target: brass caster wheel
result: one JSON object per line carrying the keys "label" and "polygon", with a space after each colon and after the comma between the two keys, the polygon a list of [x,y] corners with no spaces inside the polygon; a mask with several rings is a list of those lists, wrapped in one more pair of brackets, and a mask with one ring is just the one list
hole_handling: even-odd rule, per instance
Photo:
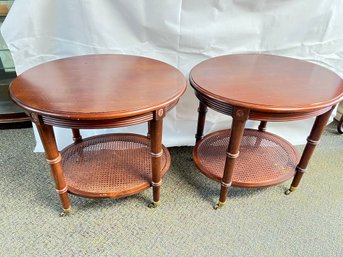
{"label": "brass caster wheel", "polygon": [[220,202],[220,200],[214,207],[213,206],[214,210],[216,210],[223,207],[225,204],[225,202]]}
{"label": "brass caster wheel", "polygon": [[160,201],[156,202],[152,201],[154,202],[149,203],[148,207],[151,208],[155,208],[159,206],[160,205]]}
{"label": "brass caster wheel", "polygon": [[296,190],[296,187],[291,186],[288,190],[285,191],[285,195],[289,195]]}
{"label": "brass caster wheel", "polygon": [[68,216],[70,214],[70,210],[71,210],[69,207],[68,209],[64,209],[62,213],[61,212],[59,216],[62,217]]}
{"label": "brass caster wheel", "polygon": [[289,189],[285,191],[285,195],[289,195],[292,191]]}

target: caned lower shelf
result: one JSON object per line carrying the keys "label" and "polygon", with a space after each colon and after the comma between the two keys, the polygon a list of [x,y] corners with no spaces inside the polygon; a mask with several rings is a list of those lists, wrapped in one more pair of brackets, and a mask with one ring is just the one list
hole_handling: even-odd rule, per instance
{"label": "caned lower shelf", "polygon": [[[88,197],[122,197],[138,193],[150,187],[152,171],[151,159],[150,140],[146,137],[134,134],[109,134],[87,138],[81,142],[70,145],[61,152],[63,171],[69,192],[75,194]],[[168,151],[163,145],[163,154],[161,158],[161,175],[164,176],[170,165],[170,156]]]}
{"label": "caned lower shelf", "polygon": [[[283,182],[294,176],[295,172],[295,168],[299,160],[299,155],[292,145],[288,142],[280,137],[271,133],[250,129],[245,129],[241,143],[239,156],[236,160],[234,168],[232,186],[250,187],[268,186],[278,184]],[[226,156],[226,152],[229,142],[231,130],[222,130],[210,134],[204,137],[201,141],[197,143],[194,149],[193,156],[195,163],[202,173],[214,180],[221,181],[223,175]]]}

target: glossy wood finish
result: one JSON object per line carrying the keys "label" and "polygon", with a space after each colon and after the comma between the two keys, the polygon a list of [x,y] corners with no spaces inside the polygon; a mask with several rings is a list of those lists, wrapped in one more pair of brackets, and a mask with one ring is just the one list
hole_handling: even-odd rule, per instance
{"label": "glossy wood finish", "polygon": [[55,182],[56,191],[59,195],[62,205],[64,212],[69,212],[70,208],[70,199],[69,201],[67,186],[63,174],[61,163],[62,159],[60,153],[57,148],[56,142],[52,126],[36,123],[37,129],[42,140],[42,143],[44,148],[47,161],[50,165],[51,171],[52,176]]}
{"label": "glossy wood finish", "polygon": [[82,141],[82,137],[80,133],[79,129],[72,129],[73,139],[74,142],[76,143]]}
{"label": "glossy wood finish", "polygon": [[190,80],[193,87],[203,95],[224,103],[251,109],[255,111],[278,113],[301,113],[310,112],[334,105],[342,98],[343,86],[342,80],[339,76],[327,69],[315,64],[291,58],[281,57],[272,55],[252,54],[242,54],[238,55],[229,55],[212,58],[197,65],[192,69],[190,76]]}
{"label": "glossy wood finish", "polygon": [[[186,89],[186,81],[182,74],[172,66],[159,61],[143,57],[123,55],[87,55],[57,60],[37,66],[21,74],[10,86],[10,93],[13,100],[28,112],[32,121],[37,125],[54,178],[57,190],[60,196],[62,205],[64,210],[69,210],[70,206],[67,188],[63,174],[60,155],[57,149],[52,126],[71,128],[75,145],[83,140],[78,129],[108,128],[127,126],[149,121],[149,129],[151,149],[153,200],[153,208],[159,203],[161,179],[162,127],[164,115],[176,105],[179,99]],[[101,197],[101,193],[85,192],[81,195],[88,197]],[[126,190],[124,195],[130,195],[134,191]]]}
{"label": "glossy wood finish", "polygon": [[[333,72],[315,64],[291,58],[270,55],[256,54],[240,54],[216,57],[204,61],[193,68],[190,74],[190,83],[193,88],[202,108],[209,107],[219,112],[233,117],[232,134],[230,138],[221,189],[220,199],[216,207],[220,207],[224,205],[234,169],[234,160],[237,156],[245,121],[248,119],[261,121],[258,129],[263,133],[266,129],[267,122],[274,121],[283,121],[298,120],[317,117],[300,161],[296,169],[296,174],[289,191],[293,191],[297,187],[328,120],[335,105],[343,99],[343,83],[341,78]],[[199,112],[197,139],[197,144],[201,140],[205,117],[203,113]],[[260,142],[256,142],[257,147]]]}
{"label": "glossy wood finish", "polygon": [[218,206],[219,207],[224,204],[226,200],[227,194],[232,183],[232,177],[233,175],[235,162],[239,155],[240,144],[243,136],[245,124],[250,111],[247,109],[236,108],[233,113],[233,117],[231,133],[230,139],[226,155],[226,159],[224,169],[223,177],[221,183],[221,189],[219,201]]}
{"label": "glossy wood finish", "polygon": [[266,131],[267,122],[265,121],[261,121],[259,126],[258,129],[260,131]]}
{"label": "glossy wood finish", "polygon": [[198,114],[198,120],[197,131],[195,136],[196,138],[196,142],[200,141],[203,137],[203,134],[206,117],[207,110],[207,106],[201,102],[199,103]]}
{"label": "glossy wood finish", "polygon": [[319,142],[321,136],[325,129],[327,123],[330,117],[331,113],[334,108],[334,106],[331,110],[317,117],[315,121],[310,134],[307,140],[307,143],[304,150],[299,163],[296,168],[296,173],[292,182],[291,187],[291,191],[294,191],[298,186],[302,177],[305,172],[311,157],[312,157],[315,148]]}
{"label": "glossy wood finish", "polygon": [[152,175],[153,197],[153,205],[150,207],[155,207],[159,204],[160,200],[160,187],[162,183],[161,172],[160,173],[161,168],[162,146],[162,128],[164,113],[162,112],[155,112],[154,119],[150,121],[151,139],[151,144],[152,166]]}
{"label": "glossy wood finish", "polygon": [[35,67],[21,74],[10,86],[10,92],[13,100],[26,109],[39,114],[56,118],[80,120],[92,120],[115,119],[134,116],[166,107],[179,98],[185,90],[185,80],[182,74],[175,68],[162,62],[143,57],[120,55],[85,55],[87,56],[72,57],[49,62]]}

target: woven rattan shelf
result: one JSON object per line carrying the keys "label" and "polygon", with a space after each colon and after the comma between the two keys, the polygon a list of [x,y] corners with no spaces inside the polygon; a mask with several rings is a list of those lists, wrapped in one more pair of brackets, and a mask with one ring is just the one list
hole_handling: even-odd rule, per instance
{"label": "woven rattan shelf", "polygon": [[[291,145],[284,139],[271,133],[258,131],[259,130],[246,129],[241,142],[240,153],[235,165],[235,169],[233,175],[232,185],[236,186],[245,187],[268,186],[277,184],[285,181],[294,176],[296,164],[299,160],[299,155]],[[222,130],[210,134],[205,137],[198,143],[194,149],[194,161],[202,173],[211,178],[220,182],[223,176],[227,147],[229,142],[231,130]]]}
{"label": "woven rattan shelf", "polygon": [[[150,140],[146,137],[133,134],[106,134],[108,135],[97,136],[88,138],[79,143],[76,143],[66,148],[62,152],[62,165],[69,192],[88,197],[122,197],[135,194],[148,188],[151,186],[151,159]],[[161,160],[161,176],[164,176],[170,165],[170,156],[167,149],[163,146],[163,154]]]}

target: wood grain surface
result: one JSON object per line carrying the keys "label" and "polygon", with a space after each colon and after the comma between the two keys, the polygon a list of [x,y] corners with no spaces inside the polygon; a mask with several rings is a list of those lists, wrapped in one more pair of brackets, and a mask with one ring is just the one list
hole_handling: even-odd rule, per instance
{"label": "wood grain surface", "polygon": [[323,67],[312,63],[290,58],[271,55],[257,54],[239,54],[233,55],[220,56],[206,60],[195,66],[192,70],[190,76],[191,85],[199,92],[214,99],[236,106],[242,107],[264,112],[307,112],[321,109],[335,104],[343,98],[343,83],[341,78],[333,72]]}
{"label": "wood grain surface", "polygon": [[53,61],[37,66],[22,73],[10,86],[10,93],[13,100],[25,109],[44,115],[81,120],[115,119],[137,115],[162,108],[177,100],[185,92],[186,84],[184,76],[175,68],[163,62],[147,58],[134,56],[108,54],[110,55],[89,55],[67,58]]}

